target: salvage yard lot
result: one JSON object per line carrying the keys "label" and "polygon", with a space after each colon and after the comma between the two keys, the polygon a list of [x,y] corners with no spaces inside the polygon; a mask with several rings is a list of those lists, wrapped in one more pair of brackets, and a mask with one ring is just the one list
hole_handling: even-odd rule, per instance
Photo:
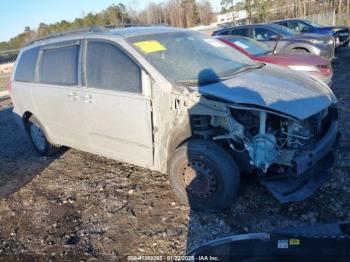
{"label": "salvage yard lot", "polygon": [[9,100],[0,100],[0,257],[12,256],[26,258],[30,256],[34,258],[49,257],[59,259],[91,257],[108,260],[125,260],[125,255],[181,255],[198,244],[226,235],[267,230],[282,227],[350,220],[350,68],[350,47],[340,49],[333,63],[333,89],[339,100],[340,130],[342,134],[339,145],[335,151],[335,165],[331,172],[333,177],[310,198],[300,203],[281,204],[255,179],[243,179],[239,195],[232,207],[219,214],[206,214],[192,211],[177,202],[171,191],[166,175],[71,149],[64,152],[57,157],[45,158],[39,156],[34,150],[27,136],[16,127],[11,115],[11,108]]}

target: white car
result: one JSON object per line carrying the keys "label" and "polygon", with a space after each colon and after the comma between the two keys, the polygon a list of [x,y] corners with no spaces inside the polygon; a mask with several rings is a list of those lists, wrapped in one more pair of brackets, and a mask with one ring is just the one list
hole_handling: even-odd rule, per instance
{"label": "white car", "polygon": [[137,27],[111,30],[98,28],[77,32],[63,33],[33,42],[22,49],[15,66],[10,92],[17,121],[28,133],[37,151],[44,155],[53,155],[62,145],[75,148],[166,173],[177,196],[193,208],[202,210],[215,211],[225,208],[233,201],[238,191],[241,171],[258,172],[266,185],[271,177],[282,176],[286,182],[297,181],[295,190],[280,185],[278,190],[271,189],[273,193],[282,202],[301,200],[310,195],[317,187],[308,183],[309,174],[332,149],[338,135],[336,99],[329,87],[322,82],[273,65],[258,64],[239,52],[217,40],[193,31],[168,27]]}

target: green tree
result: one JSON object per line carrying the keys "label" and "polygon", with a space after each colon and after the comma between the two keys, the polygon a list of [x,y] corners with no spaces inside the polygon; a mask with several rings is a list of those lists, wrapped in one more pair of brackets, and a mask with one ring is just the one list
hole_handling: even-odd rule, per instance
{"label": "green tree", "polygon": [[224,12],[232,11],[234,8],[234,2],[236,1],[232,0],[221,0],[221,13],[226,13]]}

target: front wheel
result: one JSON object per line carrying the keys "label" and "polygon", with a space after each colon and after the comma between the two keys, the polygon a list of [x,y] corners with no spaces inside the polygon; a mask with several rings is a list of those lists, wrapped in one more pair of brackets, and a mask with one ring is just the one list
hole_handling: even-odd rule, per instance
{"label": "front wheel", "polygon": [[59,152],[61,146],[50,143],[46,136],[46,135],[42,126],[38,120],[33,116],[29,118],[29,119],[26,126],[27,130],[28,133],[33,144],[35,148],[41,155],[46,156],[51,156]]}
{"label": "front wheel", "polygon": [[193,209],[202,211],[217,212],[229,206],[233,201],[238,193],[240,181],[240,176],[239,169],[230,155],[221,147],[213,142],[199,139],[194,139],[187,142],[179,147],[171,157],[168,164],[168,172],[170,183],[175,194],[182,202],[188,205]]}

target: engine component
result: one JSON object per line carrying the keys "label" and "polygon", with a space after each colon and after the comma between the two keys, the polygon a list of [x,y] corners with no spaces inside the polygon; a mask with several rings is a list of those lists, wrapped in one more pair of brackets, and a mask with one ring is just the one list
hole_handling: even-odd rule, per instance
{"label": "engine component", "polygon": [[258,168],[259,168],[266,172],[268,167],[273,163],[277,154],[277,145],[275,135],[266,133],[266,121],[267,117],[266,112],[259,112],[259,134],[255,136],[247,142],[246,141],[245,146],[249,153],[251,159],[250,163]]}
{"label": "engine component", "polygon": [[249,155],[251,159],[250,164],[251,164],[261,169],[265,172],[266,172],[268,167],[273,163],[276,157],[277,153],[277,146],[275,137],[271,134],[258,134],[252,139],[248,142],[244,144],[249,153]]}

